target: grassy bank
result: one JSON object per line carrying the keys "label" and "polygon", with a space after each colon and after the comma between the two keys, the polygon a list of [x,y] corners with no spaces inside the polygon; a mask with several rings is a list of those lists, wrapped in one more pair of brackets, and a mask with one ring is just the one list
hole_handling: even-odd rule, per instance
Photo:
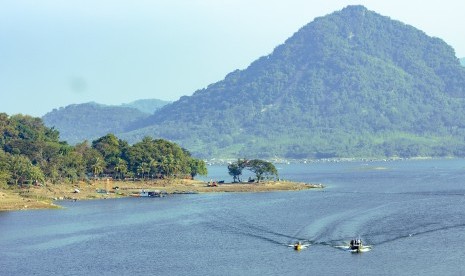
{"label": "grassy bank", "polygon": [[12,190],[0,190],[0,211],[17,210],[39,209],[52,208],[59,208],[59,206],[55,205],[51,199],[28,196],[21,195],[20,191]]}
{"label": "grassy bank", "polygon": [[202,181],[174,179],[170,180],[142,181],[103,181],[81,182],[74,184],[49,184],[42,186],[31,186],[14,189],[0,190],[0,211],[51,208],[60,208],[52,202],[56,200],[76,200],[99,199],[126,197],[139,193],[142,190],[157,190],[164,191],[169,194],[184,193],[234,192],[258,192],[281,191],[295,191],[313,188],[322,188],[323,186],[319,184],[310,184],[286,181],[271,181],[259,183],[226,183],[213,187]]}

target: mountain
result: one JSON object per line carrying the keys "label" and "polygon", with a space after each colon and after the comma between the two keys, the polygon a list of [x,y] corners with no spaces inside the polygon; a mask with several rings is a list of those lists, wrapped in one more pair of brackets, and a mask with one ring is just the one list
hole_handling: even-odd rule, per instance
{"label": "mountain", "polygon": [[465,110],[464,106],[465,86],[465,69],[460,64],[452,48],[439,38],[433,38],[413,27],[368,10],[362,6],[349,6],[339,11],[316,19],[302,28],[270,54],[255,61],[245,70],[237,70],[229,74],[222,80],[162,108],[151,116],[131,125],[131,131],[119,135],[129,141],[136,141],[147,135],[175,141],[198,156],[209,157],[272,157],[305,158],[391,156],[409,157],[426,155],[430,156],[465,155]]}
{"label": "mountain", "polygon": [[123,107],[130,107],[135,108],[145,113],[152,114],[157,110],[166,105],[172,102],[166,101],[165,101],[157,99],[140,99],[142,100],[137,100],[133,102],[120,105]]}
{"label": "mountain", "polygon": [[115,133],[124,131],[129,124],[150,115],[132,107],[107,106],[91,102],[82,104],[75,104],[54,110],[44,115],[42,119],[47,127],[52,127],[56,129],[60,132],[60,139],[66,141],[71,144],[74,144],[86,140],[90,141],[110,133]]}
{"label": "mountain", "polygon": [[461,58],[460,60],[460,64],[463,66],[465,66],[465,58]]}
{"label": "mountain", "polygon": [[155,99],[144,99],[117,106],[104,105],[92,102],[81,104],[74,104],[59,109],[55,109],[42,117],[44,124],[48,127],[53,127],[60,131],[60,139],[66,141],[71,144],[74,144],[86,140],[91,141],[109,133],[115,133],[124,132],[131,124],[149,116],[162,107],[171,102]]}
{"label": "mountain", "polygon": [[456,155],[463,152],[464,118],[463,114],[465,89],[465,69],[460,66],[453,49],[440,39],[428,37],[424,32],[366,9],[361,6],[350,6],[340,11],[317,19],[301,29],[269,55],[256,60],[246,70],[231,72],[225,79],[161,109],[153,115],[133,125],[133,131],[123,135],[128,138],[137,140],[147,135],[169,139],[177,142],[199,155],[212,156],[247,156],[252,155],[264,157],[280,156],[305,158],[357,156],[377,156]]}

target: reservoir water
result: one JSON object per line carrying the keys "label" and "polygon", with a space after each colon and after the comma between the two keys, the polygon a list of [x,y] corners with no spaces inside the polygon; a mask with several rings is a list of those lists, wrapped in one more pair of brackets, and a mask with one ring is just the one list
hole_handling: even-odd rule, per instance
{"label": "reservoir water", "polygon": [[[294,192],[240,193],[222,193],[178,195],[161,198],[129,198],[113,200],[59,202],[66,208],[59,210],[47,210],[0,212],[0,275],[465,275],[465,161],[461,159],[413,161],[316,163],[277,165],[281,178],[323,184],[327,188]],[[358,237],[373,247],[371,251],[358,254],[351,253],[339,247]],[[226,168],[210,166],[210,178],[231,180]],[[299,240],[312,244],[308,248],[297,252],[287,245]]]}

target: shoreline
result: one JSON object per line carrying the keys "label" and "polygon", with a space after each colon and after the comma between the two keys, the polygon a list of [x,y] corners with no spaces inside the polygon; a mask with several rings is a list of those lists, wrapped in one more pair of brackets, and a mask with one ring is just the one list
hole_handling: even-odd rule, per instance
{"label": "shoreline", "polygon": [[[425,156],[418,156],[414,157],[336,157],[332,158],[312,159],[311,158],[295,159],[290,158],[288,159],[283,158],[275,159],[265,159],[270,162],[276,165],[284,164],[300,164],[337,163],[341,163],[348,162],[346,163],[357,162],[388,162],[411,161],[417,161],[440,160],[459,159],[463,159],[463,157],[459,157],[447,156],[443,157]],[[236,160],[237,159],[225,158],[214,158],[216,159],[206,161],[209,166],[227,165],[227,164]]]}
{"label": "shoreline", "polygon": [[300,182],[284,181],[266,181],[259,183],[222,183],[215,187],[209,186],[206,182],[197,180],[175,179],[167,180],[139,181],[104,181],[80,182],[76,184],[48,184],[44,186],[30,186],[22,188],[12,189],[0,189],[0,212],[5,211],[12,211],[42,209],[57,209],[61,207],[53,202],[61,200],[87,200],[98,199],[121,198],[133,196],[138,194],[143,190],[152,191],[157,190],[167,194],[211,193],[220,192],[262,192],[285,191],[298,191],[310,189],[321,189],[325,187],[321,184],[312,184]]}

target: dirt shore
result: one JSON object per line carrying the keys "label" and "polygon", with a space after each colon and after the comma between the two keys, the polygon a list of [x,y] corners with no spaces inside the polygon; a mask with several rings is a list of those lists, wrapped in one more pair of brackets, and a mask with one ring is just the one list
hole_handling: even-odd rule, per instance
{"label": "dirt shore", "polygon": [[103,181],[81,182],[77,184],[47,184],[43,186],[32,186],[20,188],[12,190],[8,189],[0,189],[0,211],[37,209],[50,208],[61,208],[53,202],[59,200],[76,200],[99,199],[126,197],[140,193],[142,189],[152,191],[157,190],[165,192],[168,194],[185,193],[233,192],[259,192],[282,191],[295,191],[316,188],[323,188],[322,184],[313,184],[285,181],[271,181],[259,183],[223,183],[213,187],[206,183],[201,181],[191,180],[168,180],[146,181]]}

